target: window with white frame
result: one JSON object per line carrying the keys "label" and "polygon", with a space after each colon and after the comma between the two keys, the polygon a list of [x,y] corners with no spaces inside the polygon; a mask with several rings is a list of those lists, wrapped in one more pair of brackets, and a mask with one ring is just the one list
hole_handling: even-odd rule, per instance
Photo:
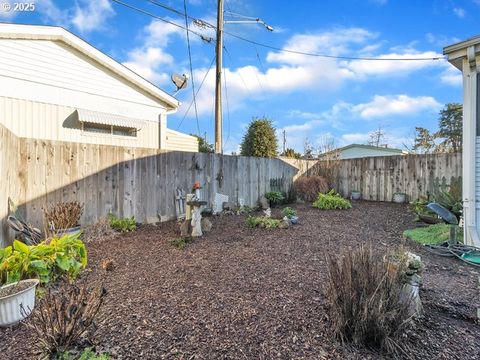
{"label": "window with white frame", "polygon": [[137,137],[137,129],[128,127],[124,127],[112,125],[97,124],[97,123],[82,122],[82,131],[86,134],[90,133],[97,134],[105,134],[135,138]]}

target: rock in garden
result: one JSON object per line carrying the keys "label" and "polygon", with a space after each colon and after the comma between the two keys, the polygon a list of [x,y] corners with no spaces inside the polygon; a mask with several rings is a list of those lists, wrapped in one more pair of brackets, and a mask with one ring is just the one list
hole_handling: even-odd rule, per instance
{"label": "rock in garden", "polygon": [[107,259],[102,262],[102,268],[106,271],[113,271],[115,267],[115,263],[114,261],[110,259]]}
{"label": "rock in garden", "polygon": [[261,208],[264,210],[268,209],[270,206],[268,199],[264,196],[262,196],[259,201],[260,203]]}
{"label": "rock in garden", "polygon": [[190,235],[189,232],[189,226],[190,220],[185,220],[181,223],[180,224],[180,235],[181,237],[185,237]]}
{"label": "rock in garden", "polygon": [[280,222],[279,227],[279,228],[284,229],[288,228],[290,225],[289,221],[288,220],[287,218],[286,220],[284,219]]}
{"label": "rock in garden", "polygon": [[212,227],[213,226],[211,221],[207,218],[202,218],[201,221],[201,225],[202,229],[204,232],[208,232],[211,231]]}

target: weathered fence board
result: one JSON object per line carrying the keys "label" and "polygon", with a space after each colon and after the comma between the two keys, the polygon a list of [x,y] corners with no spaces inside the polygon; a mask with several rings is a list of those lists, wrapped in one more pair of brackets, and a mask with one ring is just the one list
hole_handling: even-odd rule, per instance
{"label": "weathered fence board", "polygon": [[326,176],[326,168],[333,167],[333,171],[328,174],[330,186],[334,188],[342,195],[348,197],[353,190],[361,191],[363,199],[377,201],[391,201],[395,192],[401,192],[406,193],[409,200],[414,200],[421,196],[433,195],[440,189],[444,189],[454,181],[458,181],[462,175],[462,153],[449,153],[446,154],[406,155],[398,156],[372,157],[355,159],[328,161],[291,159],[281,158],[285,161],[299,169],[296,177],[317,175]]}
{"label": "weathered fence board", "polygon": [[190,192],[195,180],[201,183],[203,197],[212,204],[216,192],[228,195],[233,206],[238,204],[238,198],[243,198],[245,205],[254,206],[263,193],[270,190],[270,179],[283,178],[283,191],[288,192],[298,169],[278,159],[266,159],[183,152],[169,152],[146,149],[117,147],[101,145],[59,142],[18,138],[0,125],[0,167],[2,174],[0,178],[0,222],[1,228],[0,245],[4,245],[11,236],[5,223],[8,212],[8,196],[20,206],[21,216],[32,224],[42,227],[42,206],[52,202],[78,200],[86,205],[81,223],[89,224],[112,212],[121,217],[134,216],[139,222],[175,219],[175,191],[178,187]]}

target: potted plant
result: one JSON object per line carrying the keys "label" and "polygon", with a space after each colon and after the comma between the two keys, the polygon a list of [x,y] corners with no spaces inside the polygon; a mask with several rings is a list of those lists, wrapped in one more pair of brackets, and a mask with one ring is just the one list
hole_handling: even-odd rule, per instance
{"label": "potted plant", "polygon": [[44,221],[48,231],[52,234],[59,236],[66,235],[74,235],[81,232],[80,223],[80,219],[83,212],[83,206],[77,201],[72,202],[61,202],[50,205],[43,208]]}
{"label": "potted plant", "polygon": [[278,204],[279,204],[284,200],[284,196],[281,192],[277,191],[270,191],[272,192],[268,192],[264,195],[267,200],[268,200],[271,207],[273,207]]}
{"label": "potted plant", "polygon": [[393,202],[396,203],[405,203],[407,195],[405,193],[399,192],[397,192],[393,194]]}
{"label": "potted plant", "polygon": [[0,287],[0,326],[3,327],[14,325],[28,316],[34,308],[35,302],[35,289],[39,282],[39,279],[28,279],[16,282]]}
{"label": "potted plant", "polygon": [[356,190],[352,190],[351,195],[351,199],[354,200],[360,200],[361,198],[361,192]]}
{"label": "potted plant", "polygon": [[282,211],[283,216],[292,224],[296,224],[298,223],[298,219],[297,212],[296,210],[289,207],[285,207]]}

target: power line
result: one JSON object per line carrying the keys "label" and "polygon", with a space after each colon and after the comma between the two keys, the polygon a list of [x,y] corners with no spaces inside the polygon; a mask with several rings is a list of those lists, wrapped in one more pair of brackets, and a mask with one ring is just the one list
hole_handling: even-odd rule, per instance
{"label": "power line", "polygon": [[[197,90],[196,95],[197,97],[207,77],[215,62],[216,57],[214,56],[207,71],[204,76],[201,83]],[[177,131],[179,129],[190,110],[193,105],[193,99],[192,99],[182,119],[177,127]]]}
{"label": "power line", "polygon": [[[343,56],[297,51],[297,50],[281,48],[274,46],[258,42],[232,33],[224,30],[224,33],[240,40],[259,46],[273,50],[283,52],[306,56],[335,59],[344,60],[378,61],[433,61],[446,60],[446,58],[442,56],[434,57],[421,57],[417,58],[413,57],[407,58],[385,58],[371,57],[349,56]],[[180,15],[185,16],[182,12],[171,7],[152,0],[147,0],[147,1]],[[199,21],[209,27],[216,29],[216,26],[203,20],[190,17],[191,19]],[[231,10],[230,13],[235,14]],[[248,17],[242,15],[243,17],[248,18]],[[119,0],[112,0],[117,2]]]}
{"label": "power line", "polygon": [[210,42],[214,39],[207,37],[206,37],[202,34],[193,30],[187,29],[184,27],[174,22],[168,20],[144,10],[124,2],[119,0],[111,0],[114,2],[125,7],[138,12],[156,19],[174,26],[179,28],[190,32],[198,36],[203,40],[209,42]]}
{"label": "power line", "polygon": [[[252,96],[251,92],[244,79],[240,71],[237,71],[238,74],[246,90],[250,96]],[[224,45],[224,48],[226,54],[227,54],[229,58],[233,65],[233,60],[231,55],[230,54],[230,53]]]}
{"label": "power line", "polygon": [[188,24],[188,20],[187,9],[186,0],[184,0],[185,22],[186,32],[189,61],[190,73],[192,81],[192,90],[194,107],[197,126],[198,135],[200,136],[200,129],[198,115],[197,104],[196,99],[195,86],[193,70],[192,61],[191,50]]}

